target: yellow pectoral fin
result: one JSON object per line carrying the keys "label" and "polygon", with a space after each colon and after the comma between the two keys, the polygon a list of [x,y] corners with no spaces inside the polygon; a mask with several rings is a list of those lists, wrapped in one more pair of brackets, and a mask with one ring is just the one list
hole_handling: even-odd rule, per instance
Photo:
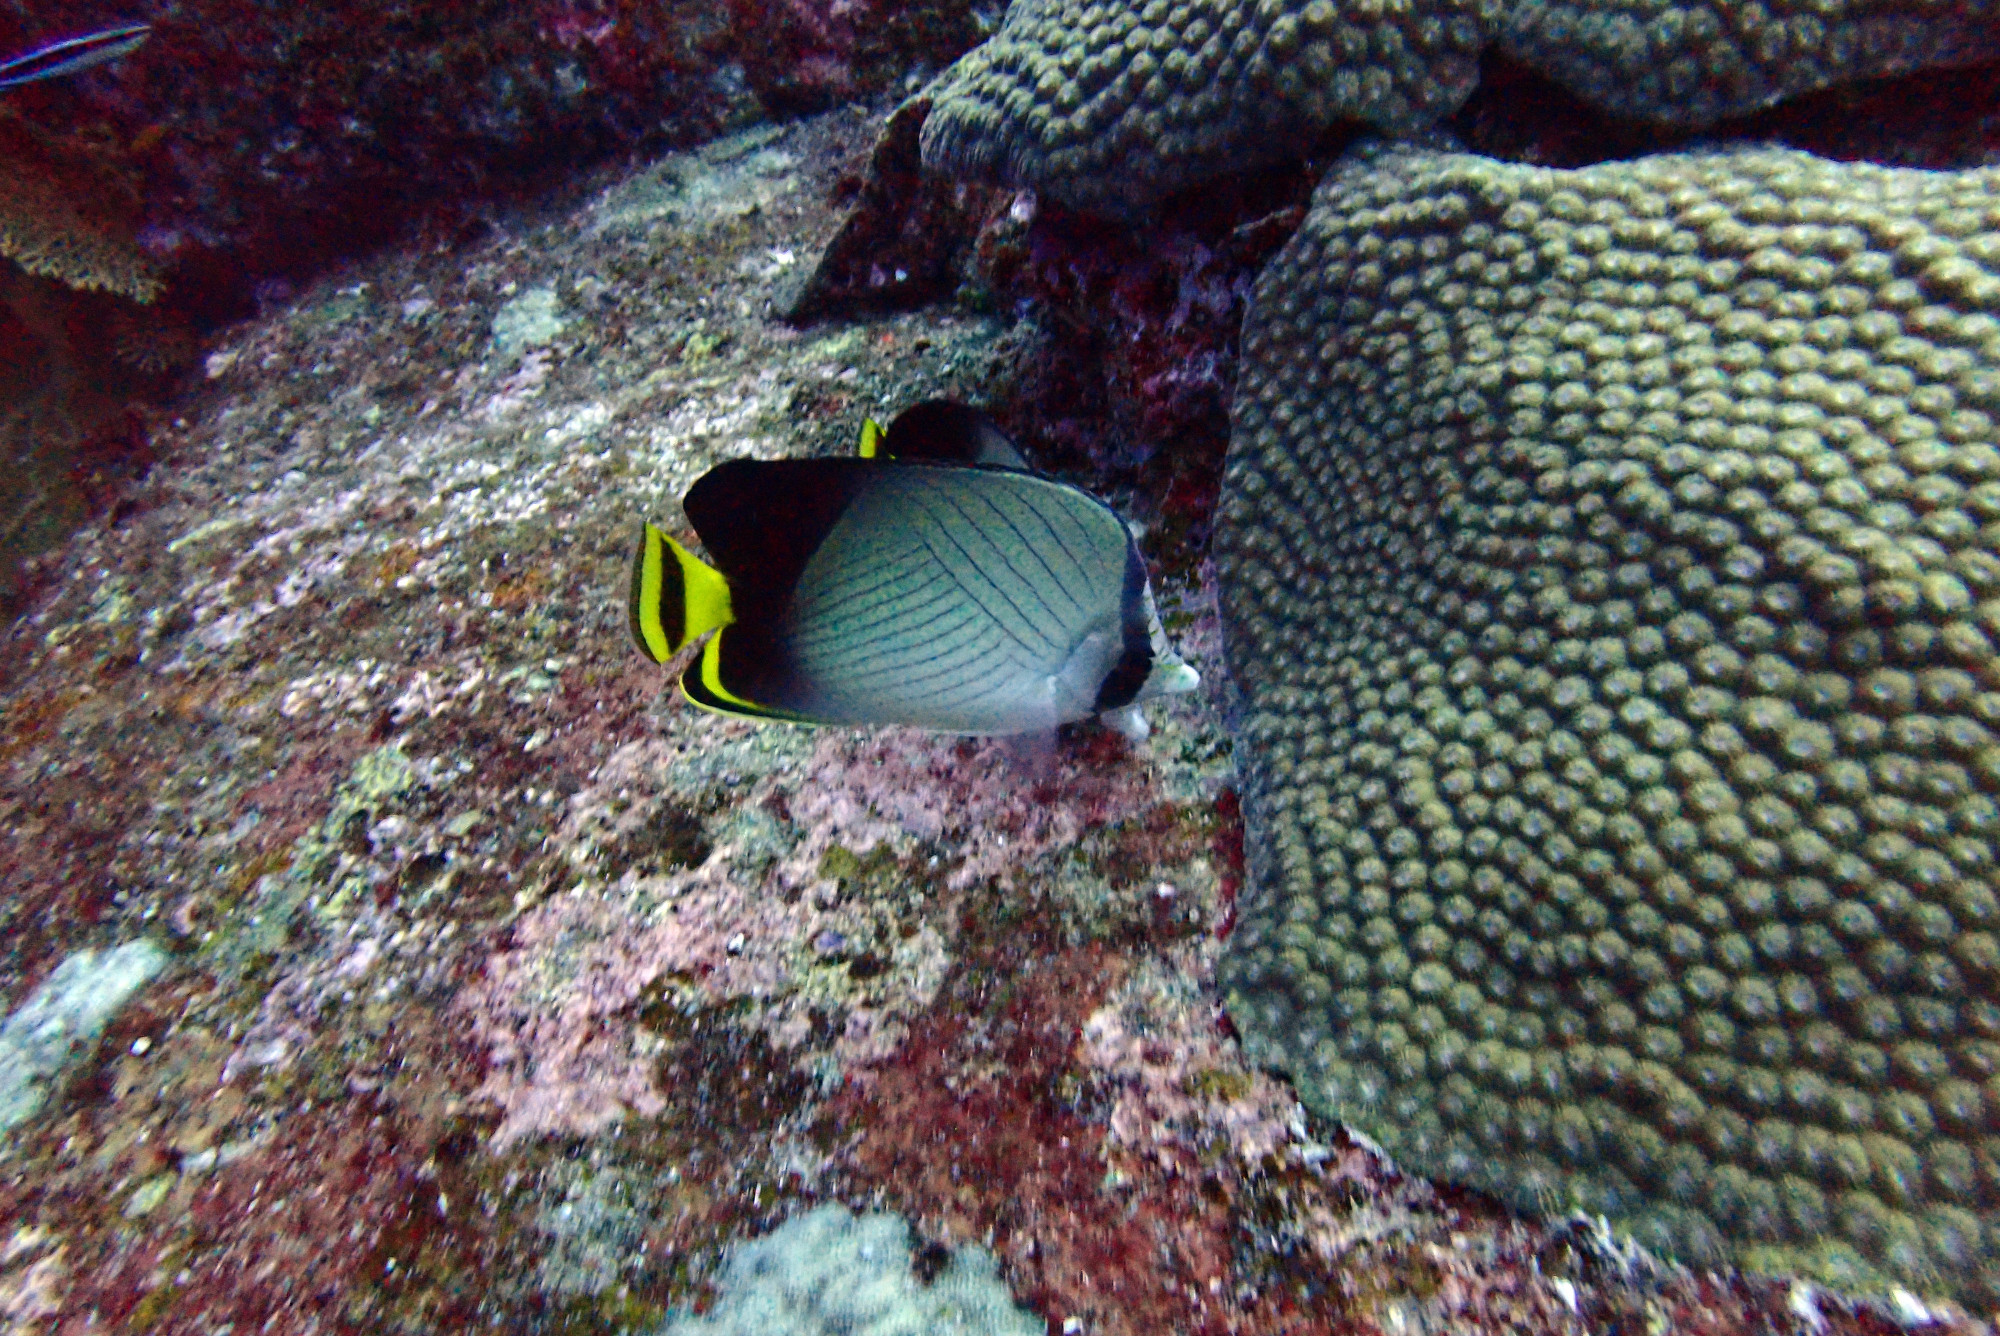
{"label": "yellow pectoral fin", "polygon": [[699,637],[734,620],[726,579],[652,524],[645,524],[633,569],[628,614],[630,630],[641,651],[661,664]]}
{"label": "yellow pectoral fin", "polygon": [[701,561],[671,538],[665,538],[666,542],[677,559],[684,593],[685,627],[678,649],[710,631],[725,626],[734,620],[730,589],[722,574]]}
{"label": "yellow pectoral fin", "polygon": [[878,456],[883,435],[883,430],[873,418],[867,418],[861,430],[858,453],[861,458],[872,459]]}

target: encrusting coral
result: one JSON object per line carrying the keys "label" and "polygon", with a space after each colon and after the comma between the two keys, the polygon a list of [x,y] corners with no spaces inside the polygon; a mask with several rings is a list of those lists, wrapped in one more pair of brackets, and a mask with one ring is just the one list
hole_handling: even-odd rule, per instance
{"label": "encrusting coral", "polygon": [[1963,64],[2000,55],[2000,32],[1991,0],[1939,5],[1903,0],[1839,0],[1804,11],[1725,0],[1666,5],[1625,0],[1432,0],[1395,6],[1373,0],[1021,0],[995,36],[962,58],[936,87],[923,141],[925,165],[954,175],[1002,178],[1049,192],[1070,205],[1112,213],[1133,213],[1205,178],[1298,155],[1343,120],[1398,134],[1431,125],[1456,111],[1477,84],[1480,53],[1493,43],[1610,112],[1667,123],[1700,124],[1756,110],[1795,93],[1909,70]]}
{"label": "encrusting coral", "polygon": [[1228,665],[1246,696],[1239,736],[1252,881],[1221,981],[1251,1056],[1292,1072],[1308,1105],[1375,1135],[1409,1168],[1483,1186],[1527,1207],[1586,1209],[1688,1258],[1808,1269],[1858,1285],[1895,1280],[1992,1302],[2000,1293],[1993,1169],[2000,1121],[2000,911],[1994,881],[2000,485],[2000,174],[1896,171],[1771,150],[1667,156],[1562,172],[1422,151],[1381,151],[1334,172],[1304,226],[1261,278],[1249,325],[1217,539]]}

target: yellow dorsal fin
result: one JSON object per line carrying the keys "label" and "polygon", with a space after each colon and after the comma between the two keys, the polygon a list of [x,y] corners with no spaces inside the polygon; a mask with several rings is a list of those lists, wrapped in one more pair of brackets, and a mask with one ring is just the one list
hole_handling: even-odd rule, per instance
{"label": "yellow dorsal fin", "polygon": [[725,578],[649,522],[644,527],[634,563],[628,612],[631,633],[640,650],[662,664],[687,645],[733,620],[730,592]]}
{"label": "yellow dorsal fin", "polygon": [[864,420],[860,435],[858,456],[865,459],[872,459],[878,457],[883,434],[881,426],[872,417]]}

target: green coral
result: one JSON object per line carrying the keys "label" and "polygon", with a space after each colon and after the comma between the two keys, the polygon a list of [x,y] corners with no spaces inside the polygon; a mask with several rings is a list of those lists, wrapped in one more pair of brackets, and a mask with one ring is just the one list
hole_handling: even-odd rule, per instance
{"label": "green coral", "polygon": [[2000,718],[2000,171],[1932,173],[1843,165],[1776,150],[1661,157],[1564,173],[1421,151],[1381,152],[1338,169],[1256,289],[1216,540],[1228,663],[1241,692],[1250,886],[1221,980],[1251,1056],[1292,1072],[1308,1105],[1370,1132],[1413,1169],[1474,1183],[1524,1205],[1588,1209],[1692,1259],[1809,1265],[1831,1243],[1904,1283],[2000,1299],[2000,902],[1994,894]]}
{"label": "green coral", "polygon": [[1302,153],[1316,135],[1338,120],[1363,120],[1388,130],[1418,129],[1455,110],[1476,84],[1478,54],[1489,38],[1496,0],[1429,0],[1421,6],[1385,5],[1379,0],[1132,0],[1128,3],[1086,3],[1082,0],[1017,0],[996,36],[961,59],[939,84],[921,137],[924,164],[935,171],[1032,183],[1082,207],[1129,212],[1207,176]]}
{"label": "green coral", "polygon": [[2000,55],[1994,0],[1828,0],[1808,6],[1768,6],[1743,0],[1569,0],[1412,0],[1016,0],[997,34],[961,59],[932,90],[933,106],[922,133],[922,160],[932,171],[1025,183],[1084,209],[1131,214],[1208,177],[1302,155],[1330,126],[1357,121],[1394,134],[1427,127],[1456,111],[1477,84],[1480,53],[1492,42],[1609,111],[1662,122],[1702,124],[1812,89],[1920,68],[1956,65]]}
{"label": "green coral", "polygon": [[1752,111],[1805,91],[1918,69],[1963,65],[2000,56],[2000,9],[1988,0],[1822,0],[1810,5],[1745,3],[1741,0],[1701,0],[1667,5],[1646,0],[1511,0],[1500,43],[1511,55],[1549,75],[1595,104],[1619,115],[1670,123],[1699,125]]}

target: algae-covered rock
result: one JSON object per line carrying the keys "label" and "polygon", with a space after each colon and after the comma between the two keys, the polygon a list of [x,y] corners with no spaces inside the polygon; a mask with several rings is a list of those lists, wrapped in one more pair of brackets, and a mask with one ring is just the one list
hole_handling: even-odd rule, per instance
{"label": "algae-covered rock", "polygon": [[2000,614],[2000,174],[1899,172],[1768,150],[1661,157],[1566,173],[1407,150],[1357,160],[1323,184],[1305,226],[1262,276],[1249,326],[1217,541],[1229,665],[1246,698],[1240,733],[1253,883],[1222,979],[1251,1054],[1293,1073],[1308,1104],[1374,1135],[1411,1168],[1480,1185],[1524,1206],[1596,1212],[1688,1258],[1835,1269],[1853,1255],[1882,1276],[1991,1301],[2000,1291],[1995,1176],[2000,1108],[2000,904],[1994,893],[2000,706],[1993,637]]}
{"label": "algae-covered rock", "polygon": [[1014,1304],[990,1254],[972,1245],[945,1255],[922,1275],[912,1254],[909,1225],[897,1215],[856,1215],[837,1205],[827,1205],[792,1219],[771,1234],[736,1248],[721,1274],[716,1302],[706,1315],[670,1322],[660,1336],[945,1336],[1040,1336],[1044,1321]]}
{"label": "algae-covered rock", "polygon": [[88,1051],[103,1029],[125,1002],[165,967],[167,955],[154,943],[141,938],[108,951],[85,949],[70,955],[0,1023],[0,1131],[7,1131],[31,1117],[43,1104],[50,1082],[75,1058]]}

